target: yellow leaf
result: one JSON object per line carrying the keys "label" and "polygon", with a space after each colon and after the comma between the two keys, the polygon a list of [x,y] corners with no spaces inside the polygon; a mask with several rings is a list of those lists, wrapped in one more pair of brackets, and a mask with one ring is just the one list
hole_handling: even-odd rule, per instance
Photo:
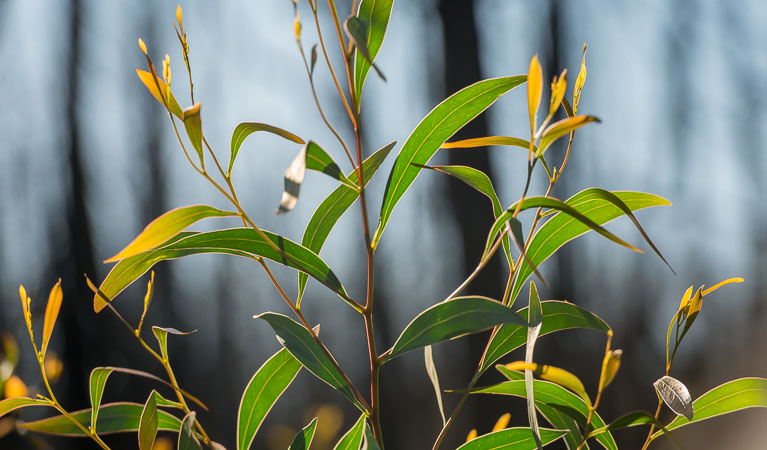
{"label": "yellow leaf", "polygon": [[56,352],[51,350],[46,356],[44,363],[44,368],[46,376],[50,383],[55,383],[63,372],[63,363],[56,353]]}
{"label": "yellow leaf", "polygon": [[4,393],[3,391],[4,398],[8,398],[23,397],[27,396],[28,390],[26,385],[17,375],[12,375],[6,382],[4,386]]}
{"label": "yellow leaf", "polygon": [[41,347],[41,355],[45,355],[47,348],[61,305],[63,297],[63,292],[61,286],[61,280],[59,279],[50,292],[48,302],[46,308],[44,320],[43,335]]}
{"label": "yellow leaf", "polygon": [[614,350],[609,350],[605,356],[603,363],[602,372],[600,380],[599,389],[601,390],[607,387],[613,380],[619,369],[621,361],[622,351],[623,350],[618,349]]}
{"label": "yellow leaf", "polygon": [[554,115],[559,107],[564,97],[567,85],[566,76],[567,70],[565,68],[559,77],[554,77],[551,87],[552,92],[551,97],[549,113],[550,117]]}
{"label": "yellow leaf", "polygon": [[148,56],[148,53],[147,48],[143,40],[144,39],[139,38],[138,40],[138,44],[141,50],[144,54]]}
{"label": "yellow leaf", "polygon": [[176,13],[176,17],[178,22],[181,27],[182,24],[182,9],[180,5],[177,5]]}
{"label": "yellow leaf", "polygon": [[538,108],[539,107],[542,93],[542,70],[536,54],[533,57],[530,63],[527,79],[527,91],[529,114],[531,132],[531,136],[535,133],[536,123],[536,116]]}
{"label": "yellow leaf", "polygon": [[735,278],[730,278],[722,281],[711,287],[703,291],[702,295],[704,296],[709,294],[715,291],[725,285],[732,283],[740,283],[744,281],[744,279],[739,277],[733,277]]}
{"label": "yellow leaf", "polygon": [[466,442],[468,442],[476,438],[477,436],[477,431],[476,429],[472,429],[468,434],[466,440]]}
{"label": "yellow leaf", "polygon": [[573,374],[563,369],[547,365],[541,365],[534,363],[526,363],[523,361],[517,361],[507,364],[505,367],[510,370],[530,370],[540,378],[554,383],[571,390],[577,394],[589,404],[591,404],[590,399],[581,381]]}
{"label": "yellow leaf", "polygon": [[[158,77],[153,75],[149,72],[138,69],[136,69],[137,74],[141,81],[155,98],[162,104],[165,105],[164,97],[164,93],[169,91],[164,81]],[[168,97],[168,102],[167,107],[169,111],[180,119],[182,118],[182,111],[178,103],[172,93]],[[162,90],[163,94],[158,90],[158,86]]]}
{"label": "yellow leaf", "polygon": [[505,413],[498,419],[492,430],[492,432],[494,432],[502,430],[506,428],[509,422],[511,417],[509,413]]}
{"label": "yellow leaf", "polygon": [[691,285],[686,291],[683,296],[679,307],[679,311],[680,311],[686,307],[689,303],[693,290],[693,286]]}
{"label": "yellow leaf", "polygon": [[690,302],[688,314],[688,317],[692,317],[699,312],[702,306],[702,300],[703,296],[701,287],[695,293]]}
{"label": "yellow leaf", "polygon": [[585,83],[586,75],[587,74],[585,62],[586,49],[586,45],[584,42],[583,49],[583,53],[581,67],[575,83],[573,98],[573,115],[577,114],[577,110],[582,89]]}
{"label": "yellow leaf", "polygon": [[152,450],[173,450],[175,447],[173,440],[166,436],[158,437],[154,442],[152,446]]}

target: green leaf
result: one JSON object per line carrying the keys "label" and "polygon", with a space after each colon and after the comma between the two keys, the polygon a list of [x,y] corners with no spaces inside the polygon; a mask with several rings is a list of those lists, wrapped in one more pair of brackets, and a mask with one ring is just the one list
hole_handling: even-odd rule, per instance
{"label": "green leaf", "polygon": [[655,425],[659,428],[663,427],[653,416],[653,415],[646,411],[634,411],[624,415],[612,422],[608,425],[594,430],[589,433],[589,439],[607,431],[643,425]]}
{"label": "green leaf", "polygon": [[1,400],[0,401],[0,417],[1,417],[17,409],[18,409],[30,406],[54,406],[49,401],[40,399],[35,399],[24,397],[15,397]]}
{"label": "green leaf", "polygon": [[583,116],[569,117],[561,120],[547,127],[543,133],[541,139],[540,144],[535,154],[536,158],[542,156],[547,149],[558,139],[576,129],[591,122],[601,122],[597,117],[591,116]]}
{"label": "green leaf", "polygon": [[196,418],[196,413],[192,411],[184,417],[181,423],[178,440],[177,450],[201,450],[203,447],[195,435],[194,430],[194,425]]}
{"label": "green leaf", "polygon": [[208,205],[192,205],[171,210],[163,214],[148,224],[140,234],[129,244],[114,256],[103,262],[108,263],[113,262],[136,255],[145,251],[155,248],[196,222],[206,218],[217,217],[237,216],[236,212],[223,211]]}
{"label": "green leaf", "polygon": [[354,190],[358,188],[345,177],[336,163],[322,148],[313,141],[309,141],[302,149],[284,173],[284,189],[277,214],[288,212],[293,209],[297,203],[300,187],[304,180],[306,169],[310,169],[324,173],[340,181]]}
{"label": "green leaf", "polygon": [[384,81],[386,81],[386,77],[374,62],[367,47],[367,39],[369,35],[368,23],[354,16],[349,16],[344,22],[344,28],[347,34],[357,51],[357,55],[362,55],[375,70],[380,78]]}
{"label": "green leaf", "polygon": [[368,59],[374,61],[383,42],[388,25],[393,5],[393,0],[362,0],[356,16],[367,24],[367,36],[364,40],[368,52],[369,58],[355,56],[354,81],[358,110],[365,81],[371,65]]}
{"label": "green leaf", "polygon": [[[156,76],[154,76],[149,72],[138,69],[136,69],[137,74],[141,81],[150,92],[161,104],[166,105],[163,100],[164,94],[167,90],[166,85],[163,80]],[[169,111],[174,115],[180,119],[182,119],[183,113],[178,103],[171,92],[167,107]],[[157,88],[158,84],[163,93],[162,96]]]}
{"label": "green leaf", "polygon": [[[678,416],[664,428],[669,431],[697,422],[721,415],[753,407],[767,407],[767,379],[763,378],[750,377],[733,380],[716,387],[701,396],[693,402],[694,414],[691,421],[683,416]],[[663,432],[662,430],[655,433],[651,439],[657,438]]]}
{"label": "green leaf", "polygon": [[146,402],[140,417],[138,434],[139,450],[151,450],[158,430],[158,412],[153,391],[149,396]]}
{"label": "green leaf", "polygon": [[[138,432],[141,415],[145,405],[134,403],[120,402],[107,404],[101,406],[97,422],[98,435],[123,432]],[[17,426],[32,431],[72,437],[86,437],[82,430],[75,425],[66,417],[62,415],[52,417],[32,422],[22,423],[18,421]],[[158,430],[177,432],[180,428],[181,423],[179,419],[168,413],[158,409],[157,414]],[[70,413],[75,419],[87,428],[90,422],[91,408]]]}
{"label": "green leaf", "polygon": [[387,356],[383,358],[382,363],[411,350],[484,330],[497,325],[508,323],[513,323],[527,326],[527,322],[511,309],[496,301],[489,298],[477,296],[470,296],[456,298],[446,302],[439,303],[427,309],[414,318],[401,334]]}
{"label": "green leaf", "polygon": [[106,305],[106,301],[110,301],[157,263],[164,260],[174,259],[194,254],[215,253],[228,254],[250,258],[260,256],[308,273],[326,286],[343,296],[349,297],[336,276],[314,252],[298,244],[279,235],[266,231],[262,232],[282,251],[277,251],[271,246],[254,230],[247,228],[235,228],[210,232],[194,233],[182,233],[173,238],[165,245],[157,249],[147,251],[132,257],[124,259],[114,266],[103,282],[94,298],[94,310],[99,313]]}
{"label": "green leaf", "polygon": [[266,320],[274,330],[280,343],[309,371],[345,396],[363,412],[365,407],[360,403],[351,387],[333,363],[330,356],[326,354],[308,330],[293,320],[281,314],[268,312],[253,317]]}
{"label": "green leaf", "polygon": [[152,330],[159,344],[161,350],[161,354],[163,358],[167,359],[168,355],[167,346],[167,334],[181,335],[185,335],[193,333],[195,331],[189,332],[182,332],[174,328],[153,326]]}
{"label": "green leaf", "polygon": [[[525,361],[525,362],[532,365],[533,359],[534,347],[541,328],[542,320],[542,309],[540,299],[535,284],[531,281],[529,295],[528,320]],[[532,371],[526,370],[525,375],[526,394],[529,424],[535,438],[536,445],[540,448],[542,444],[536,412],[536,407],[534,398],[533,375]]]}
{"label": "green leaf", "polygon": [[364,442],[362,450],[381,450],[376,439],[373,431],[368,423],[366,421],[365,426]]}
{"label": "green leaf", "polygon": [[446,421],[441,392],[442,394],[437,370],[434,362],[432,348],[431,344],[424,347],[424,355],[426,371],[435,391],[438,407],[444,428]]}
{"label": "green leaf", "polygon": [[[566,243],[589,231],[590,227],[570,215],[560,212],[551,217],[536,233],[528,247],[527,254],[534,264],[540,265]],[[610,202],[600,197],[599,193],[591,189],[585,189],[569,199],[565,202],[598,225],[603,225],[622,215],[622,210]],[[631,211],[635,211],[654,206],[670,205],[669,201],[653,194],[638,192],[619,191],[614,193]],[[525,283],[532,273],[531,267],[523,261],[511,293],[512,303]]]}
{"label": "green leaf", "polygon": [[301,138],[286,130],[263,123],[251,122],[242,122],[236,126],[233,132],[231,140],[231,151],[229,164],[227,174],[231,174],[235,159],[244,140],[251,134],[258,131],[264,131],[279,136],[296,143],[303,145],[305,142]]}
{"label": "green leaf", "polygon": [[[575,328],[583,328],[604,331],[610,330],[609,325],[600,318],[587,310],[568,302],[551,300],[541,302],[542,312],[541,328],[539,334],[541,336],[560,330]],[[492,337],[485,355],[480,365],[481,373],[486,370],[502,357],[526,343],[527,325],[508,324],[500,327]],[[523,308],[517,312],[521,317],[526,317],[528,308]]]}
{"label": "green leaf", "polygon": [[[103,368],[115,372],[147,378],[162,384],[174,390],[178,389],[170,383],[152,374],[142,371],[119,367],[108,366]],[[182,395],[195,403],[205,410],[207,411],[208,407],[197,398],[189,393],[182,389],[178,388]],[[155,400],[160,404],[158,400],[161,396],[155,392]]]}
{"label": "green leaf", "polygon": [[[460,446],[457,450],[484,450],[488,449],[533,450],[537,448],[536,440],[532,431],[530,428],[515,427],[493,432],[474,439]],[[541,445],[546,445],[557,440],[568,432],[560,430],[541,429]]]}
{"label": "green leaf", "polygon": [[187,134],[193,147],[198,155],[201,163],[203,163],[203,144],[201,118],[201,105],[199,102],[194,105],[183,110],[182,114],[182,118]]}
{"label": "green leaf", "polygon": [[291,444],[288,450],[308,450],[313,439],[316,430],[317,420],[316,416],[308,425],[298,432]]}
{"label": "green leaf", "polygon": [[659,395],[670,409],[675,413],[683,416],[692,421],[694,411],[690,394],[686,386],[678,380],[669,376],[663,376],[654,383],[654,386]]}
{"label": "green leaf", "polygon": [[255,436],[264,419],[279,398],[296,377],[301,365],[287,350],[283,348],[267,360],[256,372],[248,383],[243,393],[238,410],[237,429],[237,439],[236,446],[237,450],[246,450],[251,446]]}
{"label": "green leaf", "polygon": [[91,429],[95,429],[99,409],[102,398],[105,385],[109,376],[113,371],[113,369],[105,367],[98,367],[93,369],[90,375],[90,397],[92,408],[92,412],[90,425]]}
{"label": "green leaf", "polygon": [[334,448],[334,450],[359,450],[363,440],[363,432],[365,427],[366,419],[365,415],[363,413],[352,428],[343,435]]}
{"label": "green leaf", "polygon": [[[322,248],[330,232],[344,212],[355,202],[359,195],[358,191],[342,184],[333,191],[319,206],[308,223],[302,238],[302,245],[318,254]],[[373,153],[363,163],[363,173],[365,185],[370,181],[397,142],[393,142]],[[305,289],[308,276],[301,271],[298,275],[298,304],[300,305]],[[355,186],[358,181],[358,172],[355,168],[347,177]]]}
{"label": "green leaf", "polygon": [[[550,406],[557,407],[563,411],[567,411],[570,416],[577,420],[584,426],[589,414],[589,406],[582,398],[557,384],[541,380],[534,380],[534,390],[536,400]],[[526,389],[524,380],[518,379],[483,388],[475,389],[471,393],[483,393],[509,395],[524,398]],[[595,437],[607,450],[617,450],[617,446],[611,434],[608,432]],[[592,418],[592,426],[599,428],[607,425],[596,412]],[[509,372],[504,366],[498,366],[499,371],[505,374]]]}
{"label": "green leaf", "polygon": [[397,203],[413,182],[422,169],[412,164],[426,164],[443,143],[461,128],[496,101],[499,97],[526,80],[525,75],[484,80],[467,87],[449,97],[433,109],[419,124],[411,134],[400,151],[389,178],[383,201],[378,225],[372,241],[372,248],[376,247]]}

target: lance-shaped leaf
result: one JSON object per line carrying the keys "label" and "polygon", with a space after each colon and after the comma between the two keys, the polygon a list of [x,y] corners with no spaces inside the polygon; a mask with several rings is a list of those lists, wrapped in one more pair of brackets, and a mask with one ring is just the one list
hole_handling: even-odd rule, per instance
{"label": "lance-shaped leaf", "polygon": [[535,154],[536,157],[540,157],[556,140],[580,127],[592,122],[602,122],[596,117],[583,115],[581,116],[569,117],[561,120],[547,127],[544,131],[538,148]]}
{"label": "lance-shaped leaf", "polygon": [[364,84],[371,65],[368,59],[374,61],[383,42],[388,25],[393,5],[393,0],[361,0],[357,14],[359,19],[367,24],[367,34],[364,40],[360,40],[366,43],[369,58],[355,56],[354,69],[354,82],[358,109],[359,106]]}
{"label": "lance-shaped leaf", "polygon": [[124,259],[114,266],[103,282],[94,298],[94,307],[97,313],[106,306],[106,302],[111,300],[160,261],[178,258],[194,254],[219,253],[247,257],[261,256],[293,268],[306,272],[326,286],[343,296],[349,298],[337,277],[321,259],[312,251],[288,239],[267,231],[262,231],[279,251],[267,243],[258,232],[247,227],[200,233],[182,233],[171,239],[167,244],[158,249],[150,250],[129,258]]}
{"label": "lance-shaped leaf", "polygon": [[444,411],[440,385],[437,369],[433,357],[432,346],[430,345],[424,347],[424,354],[426,371],[435,391],[438,408],[443,422],[443,427],[445,426],[446,422]]}
{"label": "lance-shaped leaf", "polygon": [[[330,232],[344,212],[352,205],[359,196],[358,191],[342,184],[333,191],[319,206],[311,218],[303,234],[302,245],[318,254],[322,248]],[[365,186],[370,181],[397,142],[393,142],[373,153],[363,163],[363,174]],[[302,272],[298,276],[298,304],[300,305],[309,276]],[[353,170],[347,177],[355,186],[358,181],[358,170]]]}
{"label": "lance-shaped leaf", "polygon": [[195,435],[194,430],[194,426],[196,418],[196,414],[193,410],[183,418],[180,429],[178,439],[177,450],[202,450],[202,445]]}
{"label": "lance-shaped leaf", "polygon": [[168,334],[181,335],[187,335],[195,332],[196,330],[189,332],[182,332],[174,328],[153,326],[152,330],[157,340],[161,350],[161,354],[164,359],[168,359],[167,342],[167,338]]}
{"label": "lance-shaped leaf", "polygon": [[612,422],[608,425],[594,430],[589,433],[589,439],[608,431],[613,430],[638,426],[643,425],[654,425],[661,429],[664,426],[656,420],[653,415],[646,411],[634,411],[624,415]]}
{"label": "lance-shaped leaf", "polygon": [[365,425],[364,443],[363,444],[362,450],[381,450],[376,439],[373,431],[368,422],[366,422]]}
{"label": "lance-shaped leaf", "polygon": [[[547,259],[566,243],[591,230],[589,226],[570,215],[560,212],[551,217],[536,233],[528,247],[527,254],[534,264],[539,267]],[[585,189],[567,200],[567,204],[577,210],[596,224],[603,225],[622,215],[623,211],[613,203],[601,197],[599,193],[591,189]],[[625,192],[613,192],[632,212],[649,207],[670,205],[669,201],[653,194],[623,191]],[[522,261],[511,295],[512,303],[525,283],[532,273],[531,267]]]}
{"label": "lance-shaped leaf", "polygon": [[357,398],[352,388],[337,368],[332,357],[325,353],[309,331],[293,320],[281,314],[268,312],[253,317],[266,320],[275,332],[280,343],[309,371],[345,396],[362,411],[366,410]]}
{"label": "lance-shaped leaf", "polygon": [[[444,149],[459,148],[473,148],[491,146],[514,146],[529,151],[531,146],[529,141],[515,137],[499,136],[489,136],[487,137],[473,138],[445,143],[440,147]],[[539,159],[550,178],[553,177],[545,158],[542,154]],[[532,152],[536,154],[537,148],[533,143],[532,148]]]}
{"label": "lance-shaped leaf", "polygon": [[362,55],[375,70],[379,77],[384,81],[386,81],[386,77],[374,62],[367,46],[367,42],[369,34],[369,28],[366,22],[354,16],[349,16],[344,22],[344,28],[347,35],[350,39],[357,51],[357,55]]}
{"label": "lance-shaped leaf", "polygon": [[[166,85],[163,80],[149,72],[140,69],[136,69],[137,74],[141,81],[149,91],[161,104],[165,105],[163,98],[166,92],[170,92],[166,87]],[[180,119],[182,119],[183,113],[181,108],[172,93],[170,93],[167,106],[170,112]],[[162,95],[158,90],[158,84],[163,93]]]}
{"label": "lance-shaped leaf", "polygon": [[[534,380],[535,400],[556,408],[578,421],[581,426],[585,427],[586,421],[589,415],[589,407],[585,400],[560,385],[542,380]],[[525,383],[520,372],[518,379],[483,388],[472,389],[473,394],[479,393],[509,395],[524,398],[526,394]],[[608,450],[619,450],[611,433],[607,432],[596,437],[597,441]],[[593,413],[591,424],[597,429],[607,425],[598,413]],[[502,366],[496,366],[505,375],[511,371]]]}
{"label": "lance-shaped leaf", "polygon": [[171,210],[158,217],[148,224],[140,234],[129,244],[114,256],[103,262],[108,263],[113,262],[136,255],[159,246],[191,225],[206,218],[236,216],[236,212],[225,211],[206,205],[192,205]]}
{"label": "lance-shaped leaf", "polygon": [[[542,312],[541,328],[538,336],[542,336],[560,330],[576,328],[583,328],[604,331],[610,330],[609,325],[600,318],[587,310],[568,302],[551,300],[541,302]],[[526,343],[527,325],[508,324],[500,327],[492,337],[485,355],[480,365],[481,372],[483,372],[502,357]],[[523,308],[517,312],[522,317],[528,316],[528,308]]]}
{"label": "lance-shaped leaf", "polygon": [[443,341],[478,332],[500,324],[513,323],[526,326],[528,322],[509,308],[491,298],[476,296],[456,297],[448,302],[442,302],[427,309],[414,318],[401,334],[382,362],[388,361],[408,351]]}
{"label": "lance-shaped leaf", "polygon": [[255,436],[264,419],[279,398],[295,378],[300,369],[301,365],[287,350],[283,348],[267,360],[256,372],[248,383],[243,393],[238,410],[236,450],[246,450],[251,446]]}
{"label": "lance-shaped leaf", "polygon": [[[525,356],[525,363],[529,365],[533,365],[533,359],[534,347],[541,328],[542,320],[542,308],[539,296],[535,284],[531,281],[529,295],[528,320],[526,349]],[[534,397],[533,374],[530,370],[525,370],[525,379],[527,403],[529,424],[535,438],[535,441],[538,447],[542,445],[537,417]]]}
{"label": "lance-shaped leaf", "polygon": [[349,430],[343,435],[334,448],[334,450],[359,450],[363,440],[366,417],[363,413],[360,417],[350,430]]}
{"label": "lance-shaped leaf", "polygon": [[139,450],[151,450],[158,430],[158,411],[156,405],[154,390],[149,396],[145,404],[140,417],[138,435]]}
{"label": "lance-shaped leaf", "polygon": [[411,134],[400,151],[389,178],[385,192],[378,225],[371,246],[376,247],[396,205],[420,172],[421,168],[412,164],[426,164],[443,143],[466,124],[495,102],[502,95],[525,81],[525,75],[484,80],[467,87],[454,94],[434,108],[419,124]]}
{"label": "lance-shaped leaf", "polygon": [[[152,374],[142,371],[119,367],[107,366],[98,369],[105,369],[120,373],[142,377],[155,381],[162,384],[171,389],[176,390],[177,388],[170,383]],[[208,407],[197,398],[189,393],[182,389],[178,388],[178,390],[182,395],[195,403],[203,409],[207,411]],[[157,401],[160,396],[155,392],[155,400]]]}
{"label": "lance-shaped leaf", "polygon": [[586,46],[584,42],[583,49],[583,53],[580,70],[575,82],[573,94],[573,107],[572,105],[573,115],[576,115],[583,86],[584,86],[587,73],[585,62]]}
{"label": "lance-shaped leaf", "polygon": [[90,375],[89,386],[90,384],[90,396],[92,411],[90,425],[91,429],[95,429],[100,405],[106,382],[109,376],[113,371],[113,369],[105,367],[98,367],[93,369]]}
{"label": "lance-shaped leaf", "polygon": [[300,189],[302,183],[307,169],[318,171],[326,174],[340,181],[351,188],[356,189],[355,185],[345,177],[336,163],[322,148],[313,141],[309,141],[301,150],[284,173],[284,189],[277,213],[279,214],[287,212],[293,209],[297,203]]}
{"label": "lance-shaped leaf", "polygon": [[[767,408],[767,379],[763,378],[750,377],[733,380],[716,387],[701,396],[692,403],[694,414],[692,420],[680,415],[665,427],[665,431],[670,431],[690,424],[721,415],[753,407]],[[652,440],[663,434],[663,430],[654,433]]]}
{"label": "lance-shaped leaf", "polygon": [[545,380],[550,381],[573,391],[590,404],[590,400],[581,381],[575,375],[570,372],[560,368],[548,365],[544,365],[533,363],[527,363],[523,361],[511,362],[504,367],[509,370],[520,370],[531,371],[537,376]]}
{"label": "lance-shaped leaf", "polygon": [[314,436],[316,430],[317,420],[316,416],[309,424],[297,433],[288,450],[308,450],[310,446]]}
{"label": "lance-shaped leaf", "polygon": [[305,142],[301,138],[286,130],[263,123],[251,122],[244,122],[237,125],[233,132],[231,140],[231,148],[230,159],[227,174],[231,174],[235,159],[244,140],[251,134],[258,131],[264,131],[279,136],[296,143],[303,145]]}
{"label": "lance-shaped leaf", "polygon": [[40,399],[35,399],[24,397],[12,397],[0,401],[0,417],[13,411],[22,408],[30,406],[54,406],[49,401]]}
{"label": "lance-shaped leaf", "polygon": [[[106,434],[138,431],[141,414],[144,409],[144,405],[135,403],[120,402],[106,404],[101,406],[96,429],[99,435]],[[32,431],[72,437],[86,437],[84,432],[63,415],[59,415],[52,417],[32,422],[21,423],[17,421],[17,426]],[[157,414],[158,430],[177,432],[180,428],[181,422],[177,417],[158,409]],[[70,413],[77,421],[87,428],[90,422],[91,408]]]}
{"label": "lance-shaped leaf", "polygon": [[43,334],[40,353],[44,359],[45,354],[46,354],[55,323],[58,316],[63,298],[63,292],[61,286],[61,280],[59,279],[50,292],[45,312]]}
{"label": "lance-shaped leaf", "polygon": [[536,53],[531,60],[529,65],[527,91],[528,107],[531,135],[535,134],[536,124],[536,119],[537,111],[539,107],[541,99],[543,82],[541,66],[539,62]]}
{"label": "lance-shaped leaf", "polygon": [[201,163],[203,162],[203,143],[201,117],[201,105],[199,102],[194,105],[183,110],[182,114],[182,118],[187,134],[193,147],[198,155]]}
{"label": "lance-shaped leaf", "polygon": [[654,383],[654,387],[667,406],[675,413],[683,416],[689,420],[692,420],[694,411],[692,399],[686,386],[681,382],[670,376],[663,376]]}
{"label": "lance-shaped leaf", "polygon": [[[538,448],[533,432],[530,428],[514,427],[490,433],[471,440],[458,448],[458,450],[484,450],[488,449],[531,450]],[[562,437],[568,431],[545,429],[541,429],[541,445],[546,445]]]}

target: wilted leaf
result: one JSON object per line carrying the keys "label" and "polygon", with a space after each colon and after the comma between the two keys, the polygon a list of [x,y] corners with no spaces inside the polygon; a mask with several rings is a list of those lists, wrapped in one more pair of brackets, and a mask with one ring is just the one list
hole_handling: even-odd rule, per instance
{"label": "wilted leaf", "polygon": [[231,140],[231,151],[229,164],[227,174],[231,174],[235,159],[244,140],[251,134],[258,131],[264,131],[279,136],[296,143],[303,145],[305,142],[301,138],[286,130],[263,123],[251,122],[244,122],[237,125],[233,132]]}
{"label": "wilted leaf", "polygon": [[313,439],[316,430],[317,420],[316,416],[309,424],[297,433],[288,450],[308,450]]}
{"label": "wilted leaf", "polygon": [[654,383],[655,389],[669,408],[675,413],[683,416],[690,420],[693,418],[693,408],[692,399],[686,386],[681,382],[669,376],[663,376]]}
{"label": "wilted leaf", "polygon": [[63,292],[61,286],[61,280],[59,279],[50,292],[45,313],[43,333],[41,348],[40,352],[43,358],[45,356],[55,323],[58,316],[63,298]]}
{"label": "wilted leaf", "polygon": [[367,47],[367,42],[369,34],[368,25],[366,22],[354,16],[349,16],[344,22],[344,28],[348,36],[359,54],[361,54],[375,70],[380,78],[386,82],[386,77],[373,61],[373,59]]}
{"label": "wilted leaf", "polygon": [[139,450],[151,450],[158,430],[158,412],[153,391],[149,396],[140,417],[138,434]]}
{"label": "wilted leaf", "polygon": [[[365,41],[370,60],[374,61],[383,42],[387,28],[393,5],[393,0],[362,0],[359,5],[357,17],[367,24],[367,35],[363,42]],[[363,57],[355,57],[354,82],[356,95],[359,109],[364,83],[371,65],[367,58]]]}
{"label": "wilted leaf", "polygon": [[[490,433],[471,440],[458,448],[458,450],[484,450],[488,449],[529,450],[533,450],[538,447],[531,428],[526,428],[516,427]],[[541,445],[546,445],[562,437],[567,431],[559,430],[541,429]]]}
{"label": "wilted leaf", "polygon": [[202,164],[203,161],[203,150],[201,116],[201,105],[199,102],[194,105],[183,110],[182,115],[182,119],[188,136]]}
{"label": "wilted leaf", "polygon": [[349,431],[343,435],[334,448],[334,450],[359,450],[360,447],[363,441],[364,431],[366,420],[364,413]]}
{"label": "wilted leaf", "polygon": [[438,407],[442,420],[444,426],[446,422],[444,411],[438,374],[435,363],[434,362],[432,350],[432,346],[430,345],[424,347],[425,366],[427,373],[435,391]]}
{"label": "wilted leaf", "polygon": [[113,371],[113,369],[105,367],[97,367],[91,371],[89,383],[90,385],[90,397],[92,410],[90,426],[92,429],[96,429],[97,418],[106,382],[109,376]]}
{"label": "wilted leaf", "polygon": [[201,450],[203,447],[195,435],[194,430],[194,426],[196,418],[196,414],[193,410],[183,418],[180,429],[178,439],[177,450]]}

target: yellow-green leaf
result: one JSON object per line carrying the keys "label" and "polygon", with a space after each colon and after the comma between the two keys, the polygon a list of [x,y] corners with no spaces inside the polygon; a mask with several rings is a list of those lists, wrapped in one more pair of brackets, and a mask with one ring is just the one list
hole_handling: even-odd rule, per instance
{"label": "yellow-green leaf", "polygon": [[244,122],[237,125],[233,132],[231,140],[231,151],[229,164],[227,174],[231,174],[235,159],[241,146],[247,137],[251,134],[258,131],[264,131],[281,137],[287,140],[300,144],[305,144],[304,140],[287,130],[263,123],[253,122]]}
{"label": "yellow-green leaf", "polygon": [[48,302],[46,308],[44,322],[43,335],[41,347],[41,356],[44,357],[46,353],[47,349],[54,326],[59,313],[63,297],[63,292],[61,286],[61,280],[59,279],[50,292]]}
{"label": "yellow-green leaf", "polygon": [[585,59],[586,51],[586,45],[584,42],[583,49],[583,53],[581,65],[580,70],[575,83],[573,97],[573,116],[577,113],[578,106],[582,89],[585,83],[586,75],[587,75]]}
{"label": "yellow-green leaf", "polygon": [[106,382],[109,376],[113,371],[113,369],[106,367],[96,367],[91,373],[89,382],[90,386],[90,390],[91,410],[92,408],[90,427],[95,430],[99,410]]}
{"label": "yellow-green leaf", "polygon": [[575,375],[570,372],[560,368],[548,365],[542,365],[534,363],[527,363],[523,361],[511,362],[504,367],[509,370],[528,370],[533,372],[537,376],[543,379],[557,384],[571,390],[577,394],[585,401],[589,404],[591,404],[589,397],[582,383]]}
{"label": "yellow-green leaf", "polygon": [[[158,77],[152,75],[152,73],[138,69],[136,69],[137,74],[141,81],[149,91],[161,104],[165,105],[165,101],[163,100],[165,92],[171,92],[167,88],[165,82]],[[169,111],[180,119],[182,119],[183,113],[181,108],[172,93],[170,94],[167,105]],[[162,90],[163,94],[158,90],[158,86]]]}
{"label": "yellow-green leaf", "polygon": [[203,162],[203,150],[201,116],[201,105],[199,102],[194,105],[183,110],[182,115],[182,119],[188,136],[191,142],[193,147],[197,153],[201,163]]}
{"label": "yellow-green leaf", "polygon": [[540,157],[556,140],[580,127],[592,122],[602,122],[595,116],[582,115],[582,116],[569,117],[556,122],[548,126],[544,131],[541,138],[540,144],[535,154],[536,157]]}
{"label": "yellow-green leaf", "polygon": [[149,396],[140,417],[139,424],[138,434],[139,450],[151,450],[159,427],[158,414],[155,398],[155,391],[152,391]]}

